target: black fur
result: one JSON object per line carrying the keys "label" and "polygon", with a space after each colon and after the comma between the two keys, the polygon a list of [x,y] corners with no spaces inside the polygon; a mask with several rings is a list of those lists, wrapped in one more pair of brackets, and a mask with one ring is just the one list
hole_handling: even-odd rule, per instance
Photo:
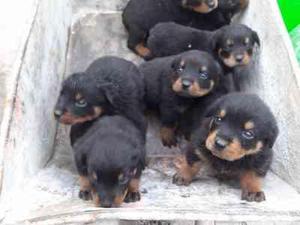
{"label": "black fur", "polygon": [[[157,109],[160,114],[160,119],[163,127],[167,127],[172,128],[176,127],[179,117],[201,96],[191,96],[189,90],[184,89],[179,92],[175,92],[172,86],[177,79],[187,79],[192,80],[193,83],[198,83],[199,86],[204,89],[209,89],[210,82],[214,81],[214,86],[207,94],[214,91],[218,85],[219,81],[222,76],[222,71],[218,63],[207,53],[193,50],[174,56],[156,59],[145,63],[140,66],[140,71],[144,74],[146,89],[146,103],[149,109]],[[206,79],[202,79],[201,68],[203,66],[207,67],[206,75]],[[184,64],[184,68],[182,68],[182,61]]]}
{"label": "black fur", "polygon": [[[136,125],[145,130],[146,126],[143,115],[144,103],[143,104],[144,92],[144,85],[143,78],[134,64],[126,60],[115,57],[103,57],[96,60],[89,66],[85,72],[72,74],[64,81],[58,101],[55,108],[55,115],[59,121],[68,124],[73,124],[80,123],[92,120],[104,114],[121,114],[132,120]],[[100,114],[96,112],[95,107],[101,110]],[[80,99],[75,99],[78,94],[80,95]]]}
{"label": "black fur", "polygon": [[[141,132],[133,123],[124,116],[115,115],[113,116],[104,116],[100,119],[96,120],[90,128],[80,138],[74,139],[75,142],[73,148],[75,156],[75,160],[78,171],[81,176],[88,177],[92,186],[90,191],[94,189],[100,200],[100,205],[104,207],[118,207],[114,202],[115,197],[123,195],[129,184],[132,179],[140,179],[141,173],[145,166],[145,133]],[[128,196],[133,193],[128,192]],[[123,176],[120,178],[120,173]],[[95,180],[95,173],[97,178]]]}
{"label": "black fur", "polygon": [[[177,54],[191,49],[195,49],[205,51],[215,56],[215,57],[223,67],[225,74],[233,74],[235,85],[235,89],[240,90],[239,78],[236,74],[236,68],[246,67],[250,63],[255,44],[261,45],[257,33],[245,25],[237,24],[228,25],[221,28],[216,31],[204,31],[180,25],[172,22],[167,23],[162,23],[158,24],[150,30],[150,35],[147,41],[147,46],[150,51],[150,55],[148,55],[146,59],[150,59],[158,57],[162,57]],[[232,64],[228,64],[227,60],[232,54]],[[248,38],[248,42],[245,43],[246,38]],[[231,42],[228,45],[228,40]]]}
{"label": "black fur", "polygon": [[219,0],[219,7],[206,14],[202,14],[192,11],[190,7],[194,7],[201,2],[206,2],[203,0],[161,0],[131,0],[123,11],[123,22],[129,33],[128,46],[131,50],[135,51],[136,46],[141,43],[145,44],[150,29],[159,22],[168,22],[173,21],[180,24],[206,30],[214,30],[230,23],[234,14],[238,12],[240,8],[238,0],[234,0],[234,4],[228,0]]}

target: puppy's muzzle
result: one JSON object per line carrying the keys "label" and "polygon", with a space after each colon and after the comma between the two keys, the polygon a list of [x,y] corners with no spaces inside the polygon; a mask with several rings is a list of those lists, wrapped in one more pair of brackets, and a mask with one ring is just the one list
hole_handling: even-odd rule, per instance
{"label": "puppy's muzzle", "polygon": [[182,86],[183,90],[188,90],[192,85],[193,83],[194,82],[188,79],[183,79],[182,82]]}
{"label": "puppy's muzzle", "polygon": [[221,137],[217,136],[215,139],[215,143],[214,144],[217,150],[221,150],[220,151],[225,149],[229,144],[229,141]]}
{"label": "puppy's muzzle", "polygon": [[235,55],[235,58],[236,62],[241,63],[243,62],[244,58],[244,54],[239,54]]}

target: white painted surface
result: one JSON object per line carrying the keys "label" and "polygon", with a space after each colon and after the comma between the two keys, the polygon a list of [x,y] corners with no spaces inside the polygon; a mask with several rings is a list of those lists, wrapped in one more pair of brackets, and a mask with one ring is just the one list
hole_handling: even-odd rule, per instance
{"label": "white painted surface", "polygon": [[[8,102],[5,108],[5,113],[1,129],[1,153],[0,157],[1,163],[1,168],[4,172],[0,180],[2,186],[1,195],[1,200],[8,203],[14,196],[14,191],[22,185],[25,178],[30,177],[38,172],[46,164],[53,152],[53,146],[56,130],[56,124],[52,115],[54,106],[59,89],[59,83],[61,82],[65,67],[65,58],[67,46],[68,34],[68,27],[71,21],[71,11],[68,1],[52,0],[39,0],[41,1],[32,3],[30,10],[26,14],[28,17],[26,21],[18,21],[21,28],[25,26],[29,32],[23,32],[28,41],[23,42],[22,35],[16,39],[12,38],[12,44],[23,44],[22,49],[20,46],[7,53],[8,58],[4,59],[4,63],[12,70],[8,70],[6,75],[11,80],[8,85],[9,91],[7,95]],[[22,9],[27,10],[27,6],[30,2],[25,1],[23,6],[21,2],[15,3],[15,7]],[[28,21],[32,22],[31,26],[27,25]],[[15,31],[12,29],[10,35],[13,35]],[[13,57],[21,57],[19,60]],[[13,9],[10,13],[14,13]]]}

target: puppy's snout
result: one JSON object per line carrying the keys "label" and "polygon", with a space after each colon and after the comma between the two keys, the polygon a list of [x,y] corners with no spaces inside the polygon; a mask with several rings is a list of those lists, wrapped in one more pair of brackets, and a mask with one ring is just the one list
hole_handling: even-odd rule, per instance
{"label": "puppy's snout", "polygon": [[229,141],[228,141],[223,138],[217,136],[215,140],[215,146],[220,150],[224,149],[229,143]]}
{"label": "puppy's snout", "polygon": [[244,54],[239,54],[235,55],[235,60],[240,63],[241,62],[242,62],[244,58]]}
{"label": "puppy's snout", "polygon": [[63,115],[63,111],[58,109],[57,108],[54,112],[54,115],[56,119],[58,119]]}
{"label": "puppy's snout", "polygon": [[188,79],[183,79],[182,81],[182,85],[183,89],[187,89],[192,85],[192,81]]}

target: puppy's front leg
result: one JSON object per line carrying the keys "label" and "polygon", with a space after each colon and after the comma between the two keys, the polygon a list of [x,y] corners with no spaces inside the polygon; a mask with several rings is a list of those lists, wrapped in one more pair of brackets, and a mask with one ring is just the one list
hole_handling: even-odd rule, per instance
{"label": "puppy's front leg", "polygon": [[242,190],[242,200],[244,200],[252,202],[254,201],[257,202],[265,201],[266,200],[264,192],[263,192],[261,187],[262,179],[258,174],[253,171],[249,170],[250,171],[244,171],[240,178],[240,183]]}
{"label": "puppy's front leg", "polygon": [[160,131],[160,135],[163,145],[168,147],[177,146],[176,131],[176,124],[179,116],[175,109],[171,106],[172,107],[168,107],[168,105],[163,104],[160,108],[160,114],[162,126]]}

